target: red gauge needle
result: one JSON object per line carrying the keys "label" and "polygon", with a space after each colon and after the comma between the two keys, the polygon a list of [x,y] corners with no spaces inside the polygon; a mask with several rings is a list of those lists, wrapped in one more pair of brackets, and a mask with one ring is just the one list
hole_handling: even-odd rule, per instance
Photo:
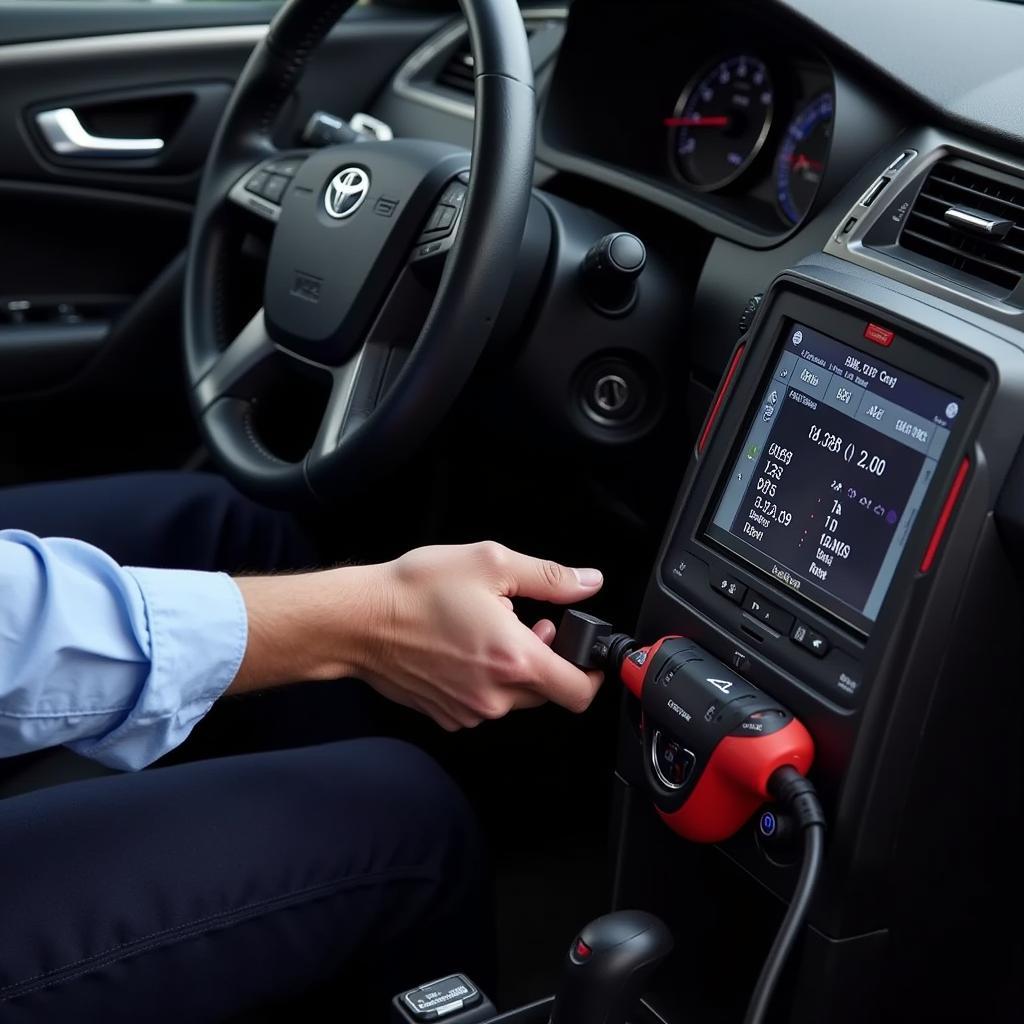
{"label": "red gauge needle", "polygon": [[725,116],[690,116],[688,117],[670,117],[664,118],[663,124],[668,127],[727,127],[730,121],[729,117]]}

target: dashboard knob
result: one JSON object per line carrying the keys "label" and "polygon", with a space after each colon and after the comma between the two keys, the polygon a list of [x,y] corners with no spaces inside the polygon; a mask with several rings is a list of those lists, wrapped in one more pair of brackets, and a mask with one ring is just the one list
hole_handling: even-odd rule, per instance
{"label": "dashboard knob", "polygon": [[617,316],[627,313],[633,305],[636,295],[636,282],[646,263],[646,250],[641,240],[628,232],[615,232],[604,236],[590,248],[583,260],[581,269],[584,289],[591,304],[603,314]]}

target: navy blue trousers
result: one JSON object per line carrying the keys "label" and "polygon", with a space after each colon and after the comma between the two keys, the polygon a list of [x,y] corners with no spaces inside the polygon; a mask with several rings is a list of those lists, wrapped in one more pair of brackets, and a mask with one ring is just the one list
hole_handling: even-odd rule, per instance
{"label": "navy blue trousers", "polygon": [[[294,1020],[385,1021],[390,993],[457,969],[489,979],[491,942],[484,852],[473,815],[454,783],[426,753],[394,737],[353,738],[377,727],[365,689],[351,680],[311,689],[304,714],[301,687],[287,688],[289,714],[281,714],[275,695],[223,702],[211,715],[228,741],[217,747],[215,730],[188,742],[162,765],[142,772],[66,783],[0,800],[0,1022],[172,1022]],[[269,571],[310,565],[316,553],[287,516],[252,505],[215,476],[147,474],[0,490],[0,526],[87,539],[124,563],[210,569]]]}

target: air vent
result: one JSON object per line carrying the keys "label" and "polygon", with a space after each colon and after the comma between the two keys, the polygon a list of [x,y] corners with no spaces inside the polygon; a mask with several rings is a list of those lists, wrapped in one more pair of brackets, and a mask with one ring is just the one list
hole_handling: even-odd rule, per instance
{"label": "air vent", "polygon": [[[436,80],[437,84],[465,95],[473,96],[475,88],[475,64],[468,35],[464,32],[458,44],[448,57],[437,76]],[[526,33],[528,38],[532,37],[536,31],[536,25],[526,25]]]}
{"label": "air vent", "polygon": [[960,160],[946,160],[936,165],[930,173],[916,199],[899,238],[900,247],[1006,292],[1013,292],[1024,276],[1024,181]]}
{"label": "air vent", "polygon": [[468,35],[464,35],[458,46],[454,49],[437,76],[437,83],[451,89],[464,94],[473,95],[475,86],[474,73],[474,60],[471,50]]}

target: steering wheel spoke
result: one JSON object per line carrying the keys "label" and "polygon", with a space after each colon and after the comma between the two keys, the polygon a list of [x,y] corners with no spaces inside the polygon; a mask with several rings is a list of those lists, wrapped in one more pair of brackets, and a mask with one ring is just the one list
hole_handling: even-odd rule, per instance
{"label": "steering wheel spoke", "polygon": [[199,408],[204,410],[220,398],[229,397],[251,399],[261,390],[260,386],[271,371],[272,359],[278,351],[266,328],[263,310],[260,309],[226,348],[195,387],[195,396]]}
{"label": "steering wheel spoke", "polygon": [[296,150],[278,153],[255,164],[237,180],[228,193],[228,201],[257,218],[276,224],[281,215],[281,209],[285,195],[293,185],[293,180],[309,154],[310,150]]}
{"label": "steering wheel spoke", "polygon": [[333,382],[329,399],[309,457],[314,462],[331,456],[342,442],[357,429],[372,414],[403,366],[408,354],[407,349],[380,341],[371,340],[343,365],[333,371]]}

